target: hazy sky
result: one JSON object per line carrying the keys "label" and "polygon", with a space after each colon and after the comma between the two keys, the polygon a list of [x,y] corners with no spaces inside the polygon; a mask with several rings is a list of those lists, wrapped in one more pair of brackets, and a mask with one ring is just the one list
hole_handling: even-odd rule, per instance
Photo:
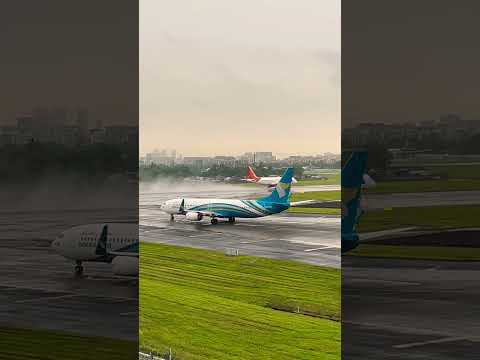
{"label": "hazy sky", "polygon": [[2,46],[0,60],[0,96],[2,103],[0,110],[0,124],[15,123],[16,115],[30,112],[33,107],[41,106],[50,107],[65,107],[72,110],[78,107],[87,108],[90,112],[92,120],[101,119],[106,124],[121,124],[136,125],[138,121],[138,104],[137,99],[138,77],[138,8],[136,2],[129,0],[88,0],[80,1],[46,0],[38,1],[16,0],[4,5],[0,14],[0,42]]}
{"label": "hazy sky", "polygon": [[347,127],[362,122],[381,122],[390,123],[410,121],[432,120],[448,113],[460,114],[466,119],[480,119],[479,97],[480,89],[480,48],[478,44],[480,5],[479,1],[465,0],[453,6],[450,0],[397,1],[364,0],[344,2],[342,8],[342,125]]}
{"label": "hazy sky", "polygon": [[315,154],[328,151],[340,152],[340,0],[245,0],[236,2],[220,0],[180,0],[176,1],[140,0],[140,154],[156,149],[174,148],[185,155],[239,154],[248,151],[273,151],[277,153]]}

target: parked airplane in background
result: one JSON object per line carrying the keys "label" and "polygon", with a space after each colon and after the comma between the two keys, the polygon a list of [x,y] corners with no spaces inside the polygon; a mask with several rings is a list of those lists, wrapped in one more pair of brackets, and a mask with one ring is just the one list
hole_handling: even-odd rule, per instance
{"label": "parked airplane in background", "polygon": [[52,242],[51,247],[57,253],[67,258],[76,261],[75,274],[80,276],[83,272],[82,262],[105,262],[113,264],[113,273],[119,275],[134,276],[138,275],[138,262],[139,250],[138,225],[130,223],[112,223],[108,224],[89,224],[74,227],[63,232]]}
{"label": "parked airplane in background", "polygon": [[262,217],[282,212],[286,210],[293,205],[289,201],[290,190],[293,177],[293,168],[289,167],[285,172],[276,185],[271,194],[265,197],[255,200],[214,199],[190,198],[180,198],[169,200],[161,205],[161,210],[171,215],[172,221],[175,215],[184,215],[188,220],[199,221],[206,217],[210,217],[212,225],[218,223],[218,218],[228,219],[228,222],[234,223],[236,218],[253,218]]}
{"label": "parked airplane in background", "polygon": [[[251,166],[248,166],[247,175],[245,179],[245,181],[253,183],[255,183],[263,185],[267,185],[270,187],[274,187],[280,181],[281,177],[279,176],[258,177]],[[292,184],[298,183],[297,182],[296,178],[292,178]]]}

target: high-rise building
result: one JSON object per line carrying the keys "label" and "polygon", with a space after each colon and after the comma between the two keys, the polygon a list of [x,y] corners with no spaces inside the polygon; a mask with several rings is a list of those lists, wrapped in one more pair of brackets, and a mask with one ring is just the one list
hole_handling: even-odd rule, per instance
{"label": "high-rise building", "polygon": [[266,163],[275,161],[277,159],[273,156],[272,152],[255,152],[254,155],[254,162],[257,163],[263,162]]}

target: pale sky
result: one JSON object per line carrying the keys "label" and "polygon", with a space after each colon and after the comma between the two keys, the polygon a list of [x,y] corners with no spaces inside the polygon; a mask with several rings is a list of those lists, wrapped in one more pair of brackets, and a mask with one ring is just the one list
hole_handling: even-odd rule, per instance
{"label": "pale sky", "polygon": [[140,0],[140,154],[163,148],[175,149],[184,155],[234,155],[249,151],[270,151],[283,154],[316,154],[326,152],[340,152],[340,7],[340,0],[248,0],[236,1],[214,0]]}

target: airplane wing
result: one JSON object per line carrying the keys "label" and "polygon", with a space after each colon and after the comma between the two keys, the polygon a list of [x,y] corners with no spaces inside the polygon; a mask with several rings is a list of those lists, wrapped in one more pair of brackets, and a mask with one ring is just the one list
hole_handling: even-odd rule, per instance
{"label": "airplane wing", "polygon": [[305,201],[291,202],[290,203],[290,207],[295,207],[299,206],[315,204],[319,203],[319,201],[317,200],[303,200]]}
{"label": "airplane wing", "polygon": [[340,201],[334,200],[330,201],[310,200],[303,200],[305,201],[292,202],[290,203],[290,207],[300,207],[306,205],[321,205],[325,207],[340,207]]}
{"label": "airplane wing", "polygon": [[137,242],[133,244],[132,244],[120,249],[113,251],[107,251],[108,255],[119,256],[135,257],[139,257],[139,243]]}
{"label": "airplane wing", "polygon": [[117,256],[134,257],[138,258],[139,257],[139,253],[135,253],[121,252],[116,251],[112,252],[108,252],[108,255]]}
{"label": "airplane wing", "polygon": [[120,256],[139,257],[139,242],[134,243],[113,251],[108,250],[107,244],[108,230],[108,225],[104,225],[97,245],[96,252],[97,255],[105,256],[106,257],[111,256],[115,257],[116,256]]}

